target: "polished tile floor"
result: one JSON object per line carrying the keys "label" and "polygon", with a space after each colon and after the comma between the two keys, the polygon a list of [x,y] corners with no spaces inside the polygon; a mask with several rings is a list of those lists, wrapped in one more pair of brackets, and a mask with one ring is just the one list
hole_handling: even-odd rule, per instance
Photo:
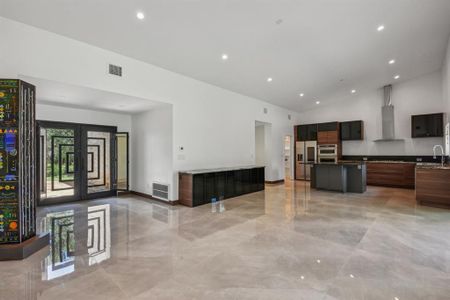
{"label": "polished tile floor", "polygon": [[416,206],[414,200],[414,191],[397,189],[370,187],[364,195],[331,193],[312,190],[303,182],[285,185],[268,186],[264,191],[196,208],[174,207],[132,196],[127,196],[42,208],[38,210],[39,230],[52,232],[52,245],[22,262],[0,262],[0,299],[11,300],[50,299],[247,299],[391,299],[395,300],[432,299],[450,299],[450,211]]}

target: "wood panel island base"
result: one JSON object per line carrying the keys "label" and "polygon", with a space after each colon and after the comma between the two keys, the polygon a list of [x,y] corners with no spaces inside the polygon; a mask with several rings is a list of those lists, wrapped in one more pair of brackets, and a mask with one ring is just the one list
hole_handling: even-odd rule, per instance
{"label": "wood panel island base", "polygon": [[444,208],[450,208],[450,166],[445,167],[416,167],[416,200],[418,204],[423,205]]}
{"label": "wood panel island base", "polygon": [[252,166],[248,167],[243,167],[199,170],[179,172],[179,198],[178,203],[186,206],[193,207],[242,195],[259,191],[264,190],[265,168],[258,166]]}

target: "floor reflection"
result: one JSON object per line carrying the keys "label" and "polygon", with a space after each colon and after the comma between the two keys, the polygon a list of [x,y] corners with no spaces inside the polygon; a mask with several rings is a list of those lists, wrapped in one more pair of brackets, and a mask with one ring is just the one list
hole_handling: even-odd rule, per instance
{"label": "floor reflection", "polygon": [[88,207],[88,239],[87,244],[89,256],[89,264],[90,266],[96,263],[99,263],[110,258],[111,254],[111,240],[110,217],[110,205],[108,204]]}
{"label": "floor reflection", "polygon": [[[69,274],[74,272],[76,267],[76,258],[81,255],[87,250],[89,266],[105,261],[111,257],[111,235],[110,212],[110,204],[101,204],[103,205],[90,206],[76,212],[72,209],[59,212],[48,212],[41,222],[41,232],[50,232],[51,236],[50,253],[43,262],[43,267],[42,280],[52,280]],[[86,233],[79,230],[75,231],[75,224],[87,222]],[[77,241],[85,239],[85,243],[86,247],[77,247]]]}
{"label": "floor reflection", "polygon": [[415,206],[414,191],[371,187],[364,195],[323,192],[311,189],[308,183],[295,181],[282,185],[270,185],[263,191],[193,208],[166,205],[132,195],[38,208],[38,220],[42,220],[40,230],[51,232],[51,246],[22,261],[14,262],[0,262],[0,299],[16,300],[103,299],[113,300],[136,299],[300,299],[339,299],[447,299],[450,292],[448,284],[450,266],[448,258],[450,215],[447,211]]}
{"label": "floor reflection", "polygon": [[51,237],[50,252],[49,256],[45,258],[42,277],[43,280],[51,280],[74,272],[75,268],[74,264],[75,258],[74,254],[75,250],[74,221],[74,210],[69,210],[65,211],[48,213],[43,224],[43,228],[41,231],[51,233]]}

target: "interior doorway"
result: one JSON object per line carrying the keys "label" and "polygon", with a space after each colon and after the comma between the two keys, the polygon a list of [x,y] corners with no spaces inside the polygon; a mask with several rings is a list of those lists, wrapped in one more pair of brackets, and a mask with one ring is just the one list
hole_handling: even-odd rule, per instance
{"label": "interior doorway", "polygon": [[265,166],[265,180],[270,181],[272,177],[271,172],[272,169],[270,163],[271,156],[272,152],[271,151],[272,129],[272,125],[269,123],[259,121],[255,121],[255,165],[260,166]]}
{"label": "interior doorway", "polygon": [[[43,205],[60,203],[111,196],[115,195],[117,190],[117,156],[116,139],[117,127],[57,122],[43,121],[37,121],[38,138],[38,185],[40,189],[38,204]],[[126,178],[126,187],[129,180]]]}
{"label": "interior doorway", "polygon": [[285,181],[289,181],[292,180],[292,153],[291,136],[287,135],[284,140],[284,163],[285,177]]}
{"label": "interior doorway", "polygon": [[116,134],[116,138],[117,168],[117,191],[129,191],[129,136],[128,132],[120,132]]}

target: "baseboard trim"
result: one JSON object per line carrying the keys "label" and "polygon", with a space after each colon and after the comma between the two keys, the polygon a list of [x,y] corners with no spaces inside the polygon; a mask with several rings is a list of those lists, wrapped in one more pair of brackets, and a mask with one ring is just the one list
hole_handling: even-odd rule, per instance
{"label": "baseboard trim", "polygon": [[156,198],[149,194],[139,192],[130,190],[129,192],[132,194],[148,199],[156,201],[161,203],[168,204],[173,206],[178,204],[178,200],[172,201],[166,201]]}
{"label": "baseboard trim", "polygon": [[282,180],[269,181],[265,181],[266,184],[280,184],[284,183],[284,179],[280,179]]}

